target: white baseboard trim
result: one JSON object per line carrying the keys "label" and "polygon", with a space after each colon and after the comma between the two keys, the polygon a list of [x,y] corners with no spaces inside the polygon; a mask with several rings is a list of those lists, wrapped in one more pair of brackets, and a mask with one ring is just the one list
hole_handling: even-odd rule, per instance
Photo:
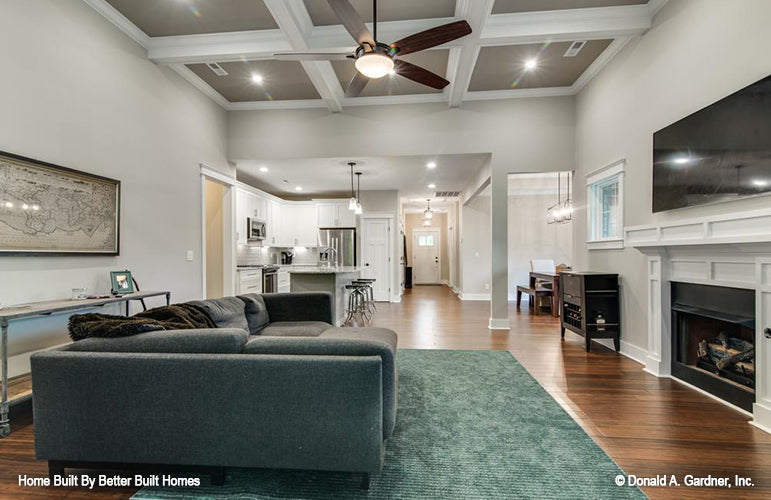
{"label": "white baseboard trim", "polygon": [[489,320],[488,329],[493,330],[510,330],[510,323],[508,318],[490,318]]}
{"label": "white baseboard trim", "polygon": [[401,301],[401,295],[392,295],[390,299],[390,302],[393,303],[400,303]]}
{"label": "white baseboard trim", "polygon": [[448,280],[442,280],[441,283],[442,285],[447,286],[449,287],[449,283]]}
{"label": "white baseboard trim", "polygon": [[753,419],[750,424],[770,434],[771,434],[771,408],[768,408],[765,404],[757,402],[753,404]]}
{"label": "white baseboard trim", "polygon": [[452,292],[457,295],[460,295],[461,293],[460,289],[456,286],[453,286],[452,288]]}
{"label": "white baseboard trim", "polygon": [[[646,350],[627,342],[620,340],[620,354],[621,354],[644,366],[645,366],[648,353]],[[612,350],[616,350],[615,349],[612,339],[594,339],[594,341],[599,343]]]}
{"label": "white baseboard trim", "polygon": [[461,292],[459,296],[461,300],[474,301],[490,301],[490,294],[473,294]]}

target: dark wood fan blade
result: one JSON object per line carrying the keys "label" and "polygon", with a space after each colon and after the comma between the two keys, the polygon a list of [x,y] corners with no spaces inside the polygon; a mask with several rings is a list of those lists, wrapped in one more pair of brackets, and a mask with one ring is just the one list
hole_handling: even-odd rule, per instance
{"label": "dark wood fan blade", "polygon": [[360,16],[348,0],[327,0],[330,6],[341,23],[356,41],[359,45],[368,44],[374,48],[375,42],[373,37]]}
{"label": "dark wood fan blade", "polygon": [[355,75],[350,82],[347,88],[345,93],[345,97],[355,97],[359,96],[362,91],[369,81],[369,78],[360,73],[361,72],[356,71]]}
{"label": "dark wood fan blade", "polygon": [[309,52],[305,53],[297,52],[286,52],[284,53],[275,53],[274,56],[276,60],[285,61],[317,61],[340,60],[345,60],[353,56],[349,53],[337,53],[315,52]]}
{"label": "dark wood fan blade", "polygon": [[396,60],[394,69],[395,73],[399,75],[424,85],[440,90],[445,88],[450,83],[446,79],[430,71],[402,60]]}
{"label": "dark wood fan blade", "polygon": [[472,30],[470,26],[466,21],[462,20],[444,25],[417,33],[400,40],[391,44],[390,47],[394,50],[396,55],[402,55],[427,49],[449,42],[467,35],[471,34]]}

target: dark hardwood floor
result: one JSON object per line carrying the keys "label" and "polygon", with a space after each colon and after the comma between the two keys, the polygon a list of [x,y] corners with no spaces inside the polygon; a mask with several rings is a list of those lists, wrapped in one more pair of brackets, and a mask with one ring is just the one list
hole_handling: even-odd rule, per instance
{"label": "dark hardwood floor", "polygon": [[[656,378],[642,371],[642,366],[595,343],[591,353],[583,352],[583,338],[568,332],[564,341],[560,340],[558,321],[548,315],[531,316],[527,310],[511,312],[512,330],[491,332],[486,328],[490,307],[487,302],[462,302],[443,286],[421,286],[407,292],[400,304],[379,304],[374,325],[392,328],[398,332],[400,347],[431,349],[493,349],[510,351],[540,383],[611,457],[629,474],[640,476],[675,475],[681,480],[687,473],[696,477],[748,475],[756,486],[749,488],[642,488],[651,499],[742,498],[771,498],[771,436],[749,425],[746,416],[673,380]],[[27,415],[13,420],[13,434],[0,442],[0,498],[50,498],[89,499],[128,498],[133,489],[26,489],[17,486],[19,474],[44,476],[47,465],[34,459],[32,418]]]}

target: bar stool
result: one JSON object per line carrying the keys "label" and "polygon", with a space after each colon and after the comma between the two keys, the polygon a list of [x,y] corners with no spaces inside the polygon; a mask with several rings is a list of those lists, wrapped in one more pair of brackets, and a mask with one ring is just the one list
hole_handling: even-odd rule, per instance
{"label": "bar stool", "polygon": [[348,303],[347,316],[345,322],[347,324],[355,319],[356,315],[359,314],[364,322],[369,322],[371,319],[367,305],[367,293],[364,285],[352,283],[344,287],[350,291]]}
{"label": "bar stool", "polygon": [[366,285],[367,296],[368,298],[367,304],[371,312],[376,312],[377,310],[376,304],[374,298],[374,290],[372,284],[376,282],[376,279],[372,278],[359,278],[353,281],[353,283],[360,283]]}

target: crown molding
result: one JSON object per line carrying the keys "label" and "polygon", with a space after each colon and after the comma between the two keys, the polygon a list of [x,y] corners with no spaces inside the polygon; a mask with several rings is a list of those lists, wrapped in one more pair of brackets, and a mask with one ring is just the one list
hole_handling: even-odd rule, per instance
{"label": "crown molding", "polygon": [[150,37],[137,27],[116,9],[105,0],[82,0],[87,4],[112,23],[133,40],[146,49]]}

